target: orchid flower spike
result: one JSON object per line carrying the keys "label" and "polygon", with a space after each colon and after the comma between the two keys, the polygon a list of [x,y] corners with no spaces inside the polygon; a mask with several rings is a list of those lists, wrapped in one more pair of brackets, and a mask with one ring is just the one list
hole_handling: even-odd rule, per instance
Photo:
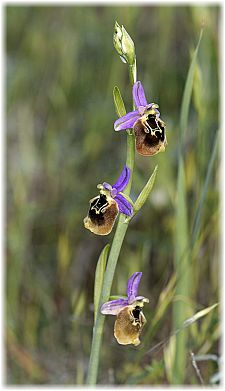
{"label": "orchid flower spike", "polygon": [[114,327],[114,335],[118,343],[123,345],[132,344],[136,346],[140,344],[139,336],[146,322],[146,319],[142,311],[145,302],[149,302],[149,300],[142,296],[138,296],[138,289],[142,274],[141,272],[135,272],[129,279],[127,285],[127,298],[122,298],[104,303],[101,307],[101,313],[103,314],[116,315],[117,317]]}
{"label": "orchid flower spike", "polygon": [[114,126],[115,131],[119,131],[128,129],[133,128],[136,141],[136,148],[138,153],[145,156],[152,156],[160,152],[165,151],[165,146],[167,145],[166,134],[166,126],[164,122],[160,119],[160,113],[158,109],[158,105],[154,103],[148,104],[145,95],[144,89],[141,82],[137,81],[133,86],[133,97],[135,105],[137,109],[133,111],[128,113],[124,116],[115,121]]}
{"label": "orchid flower spike", "polygon": [[90,205],[87,217],[85,217],[84,222],[84,226],[92,232],[99,235],[106,235],[111,232],[117,216],[119,212],[127,216],[132,216],[133,212],[133,208],[129,201],[124,197],[122,192],[125,188],[129,182],[130,178],[130,169],[126,166],[125,166],[120,176],[114,185],[111,186],[109,183],[105,182],[97,186],[100,190],[100,194],[94,198],[89,201]]}

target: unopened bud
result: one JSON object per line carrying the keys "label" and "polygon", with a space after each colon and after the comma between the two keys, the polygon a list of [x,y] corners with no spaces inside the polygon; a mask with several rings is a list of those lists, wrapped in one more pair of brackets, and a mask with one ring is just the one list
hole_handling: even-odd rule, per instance
{"label": "unopened bud", "polygon": [[133,40],[131,38],[123,26],[120,26],[116,21],[115,26],[113,40],[115,48],[120,56],[122,61],[127,63],[132,66],[135,62],[135,48]]}

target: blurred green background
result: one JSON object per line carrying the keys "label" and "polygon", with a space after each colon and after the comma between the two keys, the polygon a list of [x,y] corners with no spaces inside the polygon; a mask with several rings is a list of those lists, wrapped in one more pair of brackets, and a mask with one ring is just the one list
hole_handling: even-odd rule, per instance
{"label": "blurred green background", "polygon": [[[89,360],[93,321],[93,288],[96,263],[103,246],[112,239],[113,233],[108,237],[95,236],[83,227],[83,220],[87,212],[89,199],[97,195],[96,185],[105,181],[113,184],[123,168],[126,151],[126,135],[112,131],[116,117],[111,90],[116,84],[120,89],[128,111],[132,108],[131,89],[126,65],[121,62],[113,46],[112,39],[115,20],[124,25],[135,42],[139,80],[143,83],[148,101],[159,103],[162,118],[167,124],[168,146],[165,153],[150,158],[136,156],[134,180],[131,197],[136,198],[155,166],[159,165],[157,179],[149,200],[131,223],[118,262],[112,294],[125,294],[127,278],[135,271],[144,271],[139,293],[150,298],[150,304],[145,306],[145,315],[148,321],[142,336],[142,344],[137,348],[118,345],[113,336],[114,317],[107,317],[104,334],[99,375],[99,384],[171,384],[171,360],[168,355],[169,337],[173,330],[173,305],[177,298],[174,290],[176,273],[174,232],[175,228],[179,125],[182,96],[190,62],[203,22],[204,30],[195,71],[194,86],[184,148],[188,224],[190,237],[203,190],[218,126],[219,87],[218,68],[218,28],[220,24],[220,9],[216,7],[190,6],[94,6],[5,6],[7,86],[7,300],[6,308],[7,318],[5,337],[7,341],[7,384],[84,384]],[[191,261],[190,316],[200,310],[217,302],[219,293],[219,228],[220,214],[218,198],[219,181],[218,156],[208,183]],[[218,383],[219,331],[219,315],[216,309],[188,329],[184,384],[199,384],[199,379],[191,362],[190,351],[205,359],[197,363],[205,384]],[[160,348],[149,352],[156,344],[165,340]]]}

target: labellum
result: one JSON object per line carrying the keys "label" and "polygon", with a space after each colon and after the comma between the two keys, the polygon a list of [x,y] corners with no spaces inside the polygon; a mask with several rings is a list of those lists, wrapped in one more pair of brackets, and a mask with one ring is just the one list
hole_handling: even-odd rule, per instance
{"label": "labellum", "polygon": [[158,118],[153,114],[149,114],[148,116],[144,115],[144,116],[137,120],[134,126],[134,131],[136,142],[136,148],[138,152],[142,155],[147,156],[152,156],[160,152],[163,152],[167,143],[165,131],[166,131],[165,123],[159,118]]}
{"label": "labellum", "polygon": [[87,217],[85,217],[84,222],[84,226],[92,232],[99,235],[106,235],[111,232],[117,216],[119,212],[119,209],[116,201],[110,196],[101,192],[99,195],[89,201],[90,206]]}
{"label": "labellum", "polygon": [[130,305],[121,310],[118,315],[114,327],[114,335],[118,343],[123,345],[132,344],[136,346],[140,345],[140,341],[139,337],[144,326],[146,322],[146,320],[141,307],[137,306]]}

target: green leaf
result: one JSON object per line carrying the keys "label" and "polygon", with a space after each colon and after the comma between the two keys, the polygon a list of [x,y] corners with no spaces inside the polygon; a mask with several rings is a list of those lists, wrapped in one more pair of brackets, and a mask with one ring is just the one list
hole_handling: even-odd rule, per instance
{"label": "green leaf", "polygon": [[164,358],[166,371],[168,379],[170,383],[173,383],[175,378],[174,373],[174,367],[175,355],[177,348],[177,343],[179,340],[180,335],[183,335],[183,330],[187,327],[188,327],[201,318],[209,314],[212,310],[218,306],[218,302],[213,305],[208,307],[201,310],[195,314],[191,317],[185,320],[179,328],[173,333],[169,339],[169,341],[168,345],[164,350]]}
{"label": "green leaf", "polygon": [[192,248],[198,236],[199,230],[200,230],[201,220],[202,213],[205,200],[213,170],[214,163],[216,159],[218,150],[219,138],[219,131],[217,131],[216,134],[213,148],[211,157],[209,162],[205,180],[202,192],[197,210],[194,221],[192,232],[192,239],[191,237],[192,246]]}
{"label": "green leaf", "polygon": [[166,312],[174,296],[174,288],[176,281],[176,275],[174,274],[169,281],[169,282],[165,288],[164,288],[160,294],[154,316],[149,327],[149,333],[154,331],[155,328],[158,323],[163,319]]}
{"label": "green leaf", "polygon": [[[189,259],[188,255],[189,249],[188,221],[187,214],[186,185],[183,158],[180,155],[179,164],[177,186],[177,194],[176,211],[175,224],[176,224],[174,241],[175,245],[175,258],[174,262],[176,271],[177,281],[176,285],[175,296],[181,299],[174,301],[173,312],[173,325],[176,330],[187,316],[187,311],[191,309],[186,303],[188,302],[190,287],[190,279],[191,273]],[[176,338],[176,346],[172,376],[172,384],[182,384],[185,374],[186,358],[187,332],[183,332]]]}
{"label": "green leaf", "polygon": [[206,106],[204,103],[204,88],[203,83],[202,72],[200,67],[198,61],[196,61],[194,76],[193,87],[193,100],[194,106],[198,114],[200,120],[204,120],[203,119],[206,113]]}
{"label": "green leaf", "polygon": [[151,176],[143,189],[139,195],[135,203],[134,204],[134,214],[136,214],[138,210],[140,210],[146,201],[153,187],[155,180],[157,172],[158,166],[156,166]]}
{"label": "green leaf", "polygon": [[126,114],[126,110],[124,104],[119,88],[116,85],[113,90],[113,95],[115,107],[118,117],[121,117],[125,115]]}
{"label": "green leaf", "polygon": [[181,109],[180,122],[181,142],[185,132],[187,128],[189,110],[191,98],[192,93],[194,76],[195,72],[197,57],[198,52],[200,44],[202,38],[203,30],[201,30],[198,43],[196,48],[194,52],[190,67],[188,73],[183,94],[182,101]]}
{"label": "green leaf", "polygon": [[175,335],[172,335],[169,340],[169,341],[168,345],[164,348],[164,356],[165,368],[167,377],[170,384],[173,382],[173,365],[175,357],[176,347],[176,339]]}
{"label": "green leaf", "polygon": [[218,306],[218,303],[215,303],[215,304],[209,307],[203,309],[198,312],[191,317],[187,319],[183,322],[183,327],[187,327],[209,313],[215,308]]}
{"label": "green leaf", "polygon": [[104,276],[107,258],[110,246],[111,245],[107,244],[102,251],[99,257],[96,269],[95,275],[94,294],[94,318],[96,321],[100,298],[101,294]]}
{"label": "green leaf", "polygon": [[[188,301],[191,283],[191,268],[189,256],[190,249],[189,238],[188,219],[186,193],[186,183],[184,162],[182,154],[184,141],[184,137],[188,124],[188,118],[192,92],[193,90],[193,83],[198,51],[202,36],[203,30],[201,30],[198,43],[194,52],[187,76],[183,95],[182,99],[180,119],[180,134],[179,157],[178,167],[177,190],[176,215],[175,222],[176,225],[174,241],[175,245],[175,267],[177,278],[176,290],[175,293],[176,297],[183,298],[182,300],[175,300],[173,308],[173,325],[176,330],[180,326],[187,316],[187,311],[190,310],[190,306],[184,305]],[[187,341],[188,337],[187,332],[188,331],[180,333],[176,340],[175,353],[173,360],[173,368],[171,374],[171,384],[182,384],[184,380],[185,374],[187,351]]]}

